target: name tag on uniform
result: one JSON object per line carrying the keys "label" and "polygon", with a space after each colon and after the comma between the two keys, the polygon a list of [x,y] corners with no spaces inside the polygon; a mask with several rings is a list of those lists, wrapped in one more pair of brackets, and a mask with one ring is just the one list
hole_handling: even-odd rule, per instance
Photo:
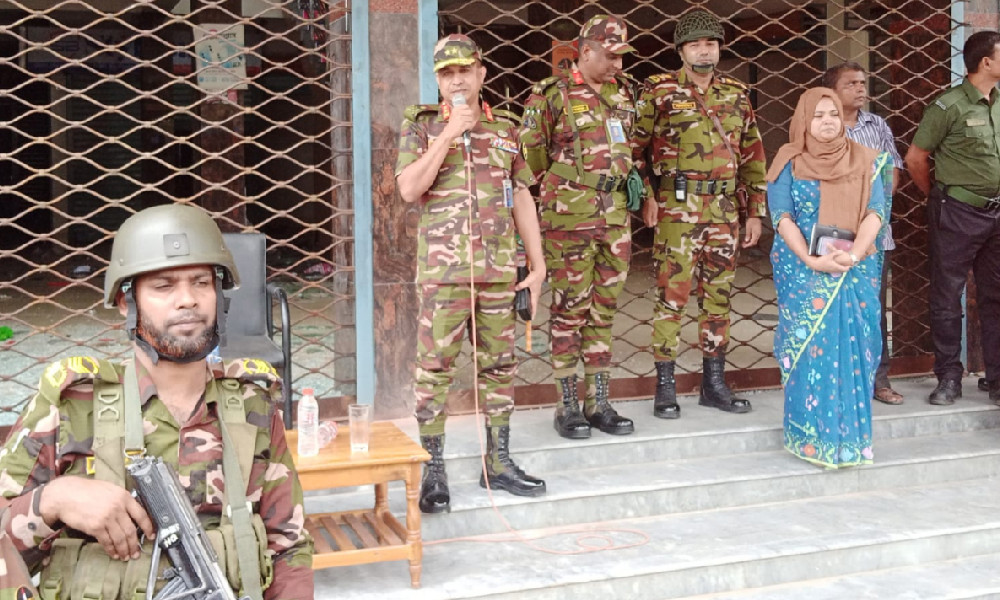
{"label": "name tag on uniform", "polygon": [[606,122],[608,133],[608,137],[611,143],[626,143],[626,138],[621,120],[617,118],[608,118]]}
{"label": "name tag on uniform", "polygon": [[[436,136],[428,136],[428,142],[427,144],[428,148],[434,143],[437,138]],[[449,148],[453,149],[457,148],[457,139],[452,139],[449,145]]]}
{"label": "name tag on uniform", "polygon": [[503,193],[505,206],[508,208],[513,208],[513,191],[512,180],[508,178],[504,178],[502,183],[503,187]]}
{"label": "name tag on uniform", "polygon": [[676,101],[672,103],[672,108],[676,110],[692,110],[696,108],[696,105],[694,101]]}
{"label": "name tag on uniform", "polygon": [[987,124],[986,120],[980,119],[967,119],[966,123],[968,127],[973,127],[984,126]]}
{"label": "name tag on uniform", "polygon": [[585,104],[572,104],[572,113],[577,114],[584,113],[589,111],[589,106]]}

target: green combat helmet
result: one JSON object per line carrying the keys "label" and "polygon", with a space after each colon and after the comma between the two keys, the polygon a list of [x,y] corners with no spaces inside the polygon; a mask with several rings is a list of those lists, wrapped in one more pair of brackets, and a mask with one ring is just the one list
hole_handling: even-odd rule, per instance
{"label": "green combat helmet", "polygon": [[674,40],[675,47],[679,49],[683,44],[703,38],[716,39],[720,44],[724,42],[724,29],[716,16],[704,10],[694,10],[682,15],[675,29]]}
{"label": "green combat helmet", "polygon": [[205,357],[193,357],[182,361],[160,354],[146,341],[135,335],[138,317],[132,282],[135,277],[142,274],[181,267],[204,265],[214,266],[217,310],[214,343],[208,346],[205,356],[218,344],[220,336],[225,335],[225,300],[221,290],[239,287],[239,276],[232,256],[217,225],[209,214],[196,206],[181,204],[168,204],[142,210],[126,220],[115,235],[110,262],[104,280],[104,306],[114,309],[118,293],[123,292],[127,307],[126,329],[130,338],[149,355],[155,365],[160,358],[175,362],[194,362]]}

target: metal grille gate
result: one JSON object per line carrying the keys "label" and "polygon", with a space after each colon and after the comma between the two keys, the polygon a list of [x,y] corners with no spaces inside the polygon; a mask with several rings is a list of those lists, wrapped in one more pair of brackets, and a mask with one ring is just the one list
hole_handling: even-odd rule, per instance
{"label": "metal grille gate", "polygon": [[[901,154],[905,153],[925,105],[951,82],[950,61],[961,49],[952,47],[948,38],[957,25],[950,17],[951,3],[943,0],[825,1],[753,0],[736,3],[713,0],[678,2],[665,0],[615,1],[553,0],[534,2],[440,0],[440,33],[468,33],[484,50],[488,72],[484,95],[491,104],[505,106],[519,114],[532,84],[552,74],[556,47],[571,44],[585,21],[598,13],[612,13],[626,20],[637,55],[625,59],[625,69],[638,79],[681,66],[671,39],[679,15],[694,7],[705,8],[722,18],[726,32],[720,69],[749,84],[769,159],[787,138],[787,123],[801,90],[817,84],[825,67],[850,59],[867,66],[872,103],[869,109],[889,119]],[[898,248],[893,254],[889,311],[893,374],[928,372],[930,365],[926,296],[928,281],[924,200],[905,174],[894,200],[894,232]],[[774,234],[767,222],[759,248],[742,252],[734,291],[732,336],[728,356],[731,379],[740,387],[776,386],[780,378],[771,353],[777,314],[768,253]],[[636,218],[632,266],[615,322],[613,396],[648,395],[652,389],[651,318],[655,293],[650,234]],[[533,386],[550,380],[544,310],[536,322],[532,349],[526,352],[521,338],[520,386]],[[678,387],[687,390],[696,385],[701,367],[695,318],[696,302],[691,301],[681,338]]]}
{"label": "metal grille gate", "polygon": [[269,279],[285,288],[292,302],[294,370],[297,385],[313,386],[324,397],[354,394],[355,380],[353,314],[350,75],[350,40],[344,3],[303,0],[277,3],[263,0],[160,0],[137,3],[121,0],[67,1],[9,0],[0,3],[0,287],[0,425],[9,424],[30,396],[47,361],[71,355],[121,356],[127,349],[117,313],[102,308],[101,289],[113,234],[128,215],[149,206],[171,202],[194,202],[211,211],[225,231],[258,230],[267,234]]}

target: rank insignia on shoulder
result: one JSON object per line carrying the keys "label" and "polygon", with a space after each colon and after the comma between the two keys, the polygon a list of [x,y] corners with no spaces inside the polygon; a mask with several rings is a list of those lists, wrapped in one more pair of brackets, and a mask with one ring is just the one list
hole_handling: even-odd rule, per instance
{"label": "rank insignia on shoulder", "polygon": [[939,99],[937,100],[936,100],[934,104],[943,110],[946,110],[947,108],[946,104]]}
{"label": "rank insignia on shoulder", "polygon": [[424,114],[437,114],[439,111],[439,106],[435,104],[425,104],[423,105],[412,105],[406,108],[404,112],[404,118],[410,121],[416,121],[418,117]]}
{"label": "rank insignia on shoulder", "polygon": [[523,122],[524,126],[530,129],[536,129],[538,124],[535,118],[531,114],[526,114]]}
{"label": "rank insignia on shoulder", "polygon": [[247,358],[242,360],[241,365],[245,373],[252,374],[262,373],[276,376],[277,374],[273,367],[267,362],[261,359]]}

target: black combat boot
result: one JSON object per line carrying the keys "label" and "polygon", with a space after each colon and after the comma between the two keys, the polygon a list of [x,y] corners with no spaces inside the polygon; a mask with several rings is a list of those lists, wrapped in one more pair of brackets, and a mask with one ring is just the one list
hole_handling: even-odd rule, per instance
{"label": "black combat boot", "polygon": [[748,400],[736,397],[726,383],[724,377],[725,359],[721,353],[718,357],[703,357],[703,374],[700,394],[699,405],[714,407],[724,411],[736,413],[746,413],[752,411],[752,406]]}
{"label": "black combat boot", "polygon": [[619,415],[608,401],[609,391],[609,372],[599,372],[594,375],[595,398],[596,402],[592,410],[585,408],[586,418],[591,427],[595,427],[603,432],[614,435],[625,435],[633,433],[634,425],[632,420]]}
{"label": "black combat boot", "polygon": [[523,470],[517,466],[509,454],[509,439],[510,429],[508,425],[496,427],[487,426],[487,454],[485,462],[485,468],[481,475],[480,486],[486,488],[488,479],[490,489],[497,489],[506,491],[517,496],[527,496],[531,497],[543,495],[546,491],[546,485],[544,481],[525,474]]}
{"label": "black combat boot", "polygon": [[450,512],[450,495],[443,457],[444,435],[420,436],[421,445],[431,454],[431,459],[424,466],[419,499],[420,512],[432,514]]}
{"label": "black combat boot", "polygon": [[572,375],[558,380],[562,394],[561,401],[555,412],[554,421],[554,427],[560,436],[571,439],[581,439],[591,437],[590,426],[580,410],[577,392],[577,375]]}
{"label": "black combat boot", "polygon": [[653,413],[655,417],[666,419],[676,419],[680,417],[681,409],[676,399],[676,385],[674,375],[675,361],[656,361],[657,382],[653,406]]}

